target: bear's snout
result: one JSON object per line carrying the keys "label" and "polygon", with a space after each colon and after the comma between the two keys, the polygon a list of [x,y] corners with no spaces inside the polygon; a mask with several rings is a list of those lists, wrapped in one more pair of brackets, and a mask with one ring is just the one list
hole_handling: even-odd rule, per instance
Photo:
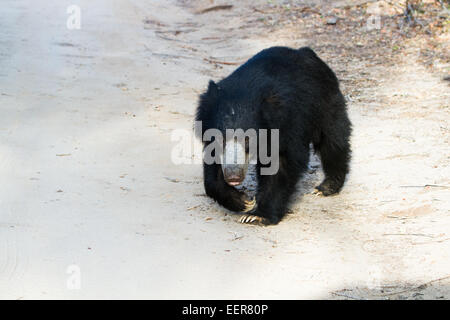
{"label": "bear's snout", "polygon": [[223,169],[224,178],[227,183],[228,184],[232,186],[237,186],[241,184],[245,178],[246,172],[244,165],[222,165]]}
{"label": "bear's snout", "polygon": [[225,144],[223,161],[222,164],[222,169],[224,177],[226,183],[232,186],[237,186],[241,184],[245,178],[247,170],[248,162],[248,156],[246,152],[245,148],[242,144],[235,141],[232,139]]}

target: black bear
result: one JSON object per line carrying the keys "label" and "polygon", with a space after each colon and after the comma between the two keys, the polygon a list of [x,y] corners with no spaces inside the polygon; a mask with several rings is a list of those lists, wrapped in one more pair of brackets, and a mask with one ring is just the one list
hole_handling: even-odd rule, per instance
{"label": "black bear", "polygon": [[[239,221],[243,223],[277,224],[286,213],[289,201],[296,188],[296,184],[308,167],[310,144],[319,153],[325,177],[322,183],[316,187],[316,193],[326,196],[338,193],[342,187],[349,169],[351,123],[348,117],[345,100],[340,90],[338,81],[333,71],[308,47],[297,49],[285,47],[271,47],[260,52],[250,59],[231,74],[217,83],[210,81],[207,91],[200,95],[199,103],[196,114],[196,121],[201,121],[202,126],[201,131],[202,137],[208,129],[215,129],[225,135],[226,129],[250,129],[271,131],[278,128],[277,148],[275,149],[269,133],[268,152],[273,156],[274,150],[278,151],[277,164],[278,171],[274,174],[261,174],[260,170],[270,165],[261,161],[260,154],[261,141],[257,141],[258,149],[256,161],[258,187],[255,199],[251,199],[244,193],[237,190],[234,186],[239,185],[245,178],[248,153],[245,164],[203,163],[204,185],[207,195],[229,210],[246,213]],[[248,138],[241,148],[228,148],[237,153],[249,152]],[[227,147],[229,140],[221,143],[224,155],[228,154]],[[204,151],[216,139],[203,142]]]}

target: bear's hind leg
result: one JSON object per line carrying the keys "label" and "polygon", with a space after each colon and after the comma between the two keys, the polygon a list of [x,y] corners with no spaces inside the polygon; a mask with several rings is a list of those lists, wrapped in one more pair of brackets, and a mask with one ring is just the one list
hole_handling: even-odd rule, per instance
{"label": "bear's hind leg", "polygon": [[335,121],[334,127],[327,127],[330,128],[334,128],[332,130],[325,128],[325,130],[321,133],[319,142],[314,144],[315,150],[319,152],[324,173],[325,173],[325,178],[321,184],[316,187],[317,193],[321,194],[325,196],[331,195],[339,192],[344,184],[346,176],[349,170],[350,152],[350,141],[351,125],[345,112],[341,118]]}

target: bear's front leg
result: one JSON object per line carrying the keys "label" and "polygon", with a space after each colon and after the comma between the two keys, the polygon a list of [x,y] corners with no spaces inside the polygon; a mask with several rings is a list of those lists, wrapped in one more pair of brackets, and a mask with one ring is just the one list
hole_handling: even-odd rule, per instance
{"label": "bear's front leg", "polygon": [[244,193],[227,184],[224,178],[220,164],[213,164],[209,165],[205,163],[203,164],[204,176],[204,185],[206,194],[228,210],[239,212],[248,212],[255,208],[256,201],[251,199]]}
{"label": "bear's front leg", "polygon": [[262,224],[266,225],[273,224],[277,224],[285,215],[292,195],[296,189],[296,184],[307,167],[307,158],[301,160],[303,161],[290,162],[285,158],[280,157],[280,166],[278,172],[273,175],[261,175],[260,166],[258,164],[258,191],[256,197],[257,204],[255,209],[248,214],[241,217],[240,223]]}

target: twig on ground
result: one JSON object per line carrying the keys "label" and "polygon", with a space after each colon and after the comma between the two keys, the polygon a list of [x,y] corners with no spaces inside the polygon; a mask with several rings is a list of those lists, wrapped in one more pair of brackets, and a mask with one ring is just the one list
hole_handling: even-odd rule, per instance
{"label": "twig on ground", "polygon": [[425,237],[434,238],[434,236],[423,234],[383,234],[383,236],[414,236]]}
{"label": "twig on ground", "polygon": [[232,8],[234,6],[232,5],[218,5],[216,6],[211,7],[195,12],[198,14],[203,14],[209,12],[221,10],[228,10]]}
{"label": "twig on ground", "polygon": [[[364,299],[356,297],[341,293],[335,292],[331,292],[332,296],[333,295],[344,297],[349,299],[358,300],[364,300]],[[342,290],[344,291],[348,290],[346,289]]]}
{"label": "twig on ground", "polygon": [[437,282],[448,279],[450,278],[450,275],[448,275],[443,277],[426,282],[418,286],[417,286],[407,289],[400,291],[383,294],[379,295],[374,295],[379,297],[390,296],[395,295],[412,291],[417,290],[422,290],[424,289],[431,284],[435,282]]}
{"label": "twig on ground", "polygon": [[450,188],[450,186],[440,185],[428,184],[424,184],[426,185],[409,185],[399,186],[402,188],[416,188],[433,187],[446,188]]}
{"label": "twig on ground", "polygon": [[180,40],[176,39],[174,39],[167,37],[157,34],[158,37],[165,40],[174,41],[181,42]]}
{"label": "twig on ground", "polygon": [[204,58],[205,61],[216,64],[233,65],[239,65],[243,63],[241,62],[230,62],[215,60],[207,58]]}
{"label": "twig on ground", "polygon": [[421,242],[411,243],[413,245],[420,245],[425,244],[436,243],[440,243],[450,240],[450,238],[445,238],[445,239],[430,241],[425,242]]}
{"label": "twig on ground", "polygon": [[366,0],[350,1],[346,0],[348,1],[343,0],[345,1],[338,1],[335,3],[333,5],[334,8],[339,8],[344,7],[344,8],[348,7],[352,7],[364,5],[368,3],[375,2],[377,2],[377,0]]}
{"label": "twig on ground", "polygon": [[[443,277],[429,281],[413,287],[399,291],[380,294],[371,294],[372,296],[377,297],[385,297],[392,296],[417,290],[422,290],[424,289],[431,284],[437,282],[442,281],[448,279],[450,279],[450,275],[448,275]],[[353,291],[349,289],[344,289],[339,292],[331,292],[331,294],[351,299],[358,300],[363,300],[363,298],[361,298],[342,293],[340,292],[349,291]],[[392,288],[392,286],[386,286],[383,288]]]}
{"label": "twig on ground", "polygon": [[256,12],[262,13],[264,14],[268,13],[255,7],[252,9]]}

